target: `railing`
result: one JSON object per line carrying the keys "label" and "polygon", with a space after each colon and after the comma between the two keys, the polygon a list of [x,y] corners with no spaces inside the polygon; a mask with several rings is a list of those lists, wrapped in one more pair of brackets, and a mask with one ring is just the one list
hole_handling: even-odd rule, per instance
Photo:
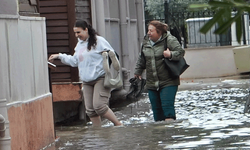
{"label": "railing", "polygon": [[[188,5],[180,5],[173,1],[168,1],[170,2],[165,1],[164,8],[164,12],[161,12],[165,17],[162,17],[163,15],[153,16],[145,12],[145,19],[146,33],[147,31],[147,24],[152,20],[158,20],[167,23],[169,27],[171,34],[175,36],[183,46],[185,48],[202,47],[221,46],[225,46],[230,45],[234,46],[238,44],[237,39],[236,41],[235,27],[233,24],[230,30],[229,28],[226,34],[216,35],[212,32],[219,27],[216,24],[209,32],[205,34],[200,34],[199,30],[204,24],[204,23],[208,21],[207,18],[212,18],[215,12],[211,10],[207,10],[192,12],[187,9]],[[242,45],[249,44],[249,33],[248,29],[249,23],[248,14],[244,14],[242,17],[242,24],[244,24],[242,40]]]}

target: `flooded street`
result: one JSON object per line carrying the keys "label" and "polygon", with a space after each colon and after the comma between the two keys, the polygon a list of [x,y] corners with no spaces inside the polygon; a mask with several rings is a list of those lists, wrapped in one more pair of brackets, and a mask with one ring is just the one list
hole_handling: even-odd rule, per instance
{"label": "flooded street", "polygon": [[113,109],[118,118],[125,125],[122,127],[114,127],[108,120],[103,120],[103,128],[92,128],[90,125],[84,126],[80,124],[68,126],[62,126],[56,127],[56,135],[60,137],[57,142],[51,145],[51,150],[126,150],[151,150],[174,149],[250,149],[250,114],[244,114],[245,103],[248,98],[249,92],[249,78],[247,79],[218,79],[214,81],[206,82],[202,81],[195,81],[183,82],[178,91],[175,104],[177,120],[172,122],[153,122],[153,114],[150,108],[150,103],[146,93],[137,101],[125,106]]}

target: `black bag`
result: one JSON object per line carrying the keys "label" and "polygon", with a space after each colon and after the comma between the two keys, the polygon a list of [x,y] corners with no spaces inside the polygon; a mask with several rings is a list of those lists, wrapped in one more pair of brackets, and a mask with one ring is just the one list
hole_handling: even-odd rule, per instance
{"label": "black bag", "polygon": [[[187,64],[185,59],[183,56],[180,60],[176,61],[172,61],[167,58],[164,58],[164,61],[166,65],[166,67],[169,71],[172,78],[178,78],[190,65]],[[164,48],[165,49],[167,49],[167,42],[165,39]]]}
{"label": "black bag", "polygon": [[167,58],[164,58],[165,64],[166,64],[166,68],[170,71],[170,75],[174,78],[176,78],[180,76],[189,66],[186,62],[183,56],[179,61],[171,61]]}

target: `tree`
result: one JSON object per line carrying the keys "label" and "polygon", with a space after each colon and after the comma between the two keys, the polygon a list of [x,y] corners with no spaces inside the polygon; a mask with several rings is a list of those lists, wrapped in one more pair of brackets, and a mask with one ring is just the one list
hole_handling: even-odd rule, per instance
{"label": "tree", "polygon": [[145,0],[145,9],[148,13],[149,15],[154,17],[154,19],[159,19],[164,18],[164,4],[165,0]]}
{"label": "tree", "polygon": [[[200,30],[200,32],[205,34],[206,33],[217,23],[218,24],[218,28],[213,32],[216,34],[222,34],[228,31],[228,30],[231,26],[231,24],[235,22],[236,24],[236,35],[238,43],[240,43],[241,39],[243,26],[242,23],[242,15],[246,12],[250,13],[250,6],[249,1],[241,0],[211,0],[207,3],[203,4],[193,4],[189,5],[189,10],[196,11],[208,9],[215,11],[215,13],[213,17],[206,23],[204,25]],[[236,14],[232,15],[232,13],[233,12]]]}
{"label": "tree", "polygon": [[170,7],[176,7],[176,9],[188,7],[189,4],[192,3],[204,3],[208,2],[208,0],[145,0],[145,9],[147,13],[151,16],[154,16],[155,19],[160,19],[164,18],[164,3],[167,1],[170,3]]}

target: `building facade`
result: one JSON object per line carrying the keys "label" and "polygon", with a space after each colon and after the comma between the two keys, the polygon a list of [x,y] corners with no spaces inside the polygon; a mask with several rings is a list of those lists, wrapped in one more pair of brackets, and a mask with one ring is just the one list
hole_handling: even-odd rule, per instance
{"label": "building facade", "polygon": [[[0,52],[1,52],[0,59],[0,113],[4,118],[0,125],[4,125],[4,136],[0,138],[0,149],[23,149],[28,150],[41,149],[54,142],[56,136],[54,128],[56,107],[54,106],[58,101],[58,109],[66,106],[64,102],[69,102],[74,105],[74,102],[81,103],[81,82],[79,81],[77,69],[66,66],[59,61],[55,61],[56,70],[49,70],[47,60],[49,55],[55,53],[62,53],[73,54],[77,40],[74,36],[72,29],[76,20],[83,19],[87,20],[96,29],[99,34],[107,39],[120,56],[121,64],[123,68],[124,78],[124,86],[125,92],[128,88],[129,78],[133,76],[134,65],[140,49],[140,44],[143,38],[144,34],[143,0],[105,0],[101,1],[93,0],[20,0],[2,0],[0,3],[0,33]],[[61,119],[59,114],[58,120]]]}

